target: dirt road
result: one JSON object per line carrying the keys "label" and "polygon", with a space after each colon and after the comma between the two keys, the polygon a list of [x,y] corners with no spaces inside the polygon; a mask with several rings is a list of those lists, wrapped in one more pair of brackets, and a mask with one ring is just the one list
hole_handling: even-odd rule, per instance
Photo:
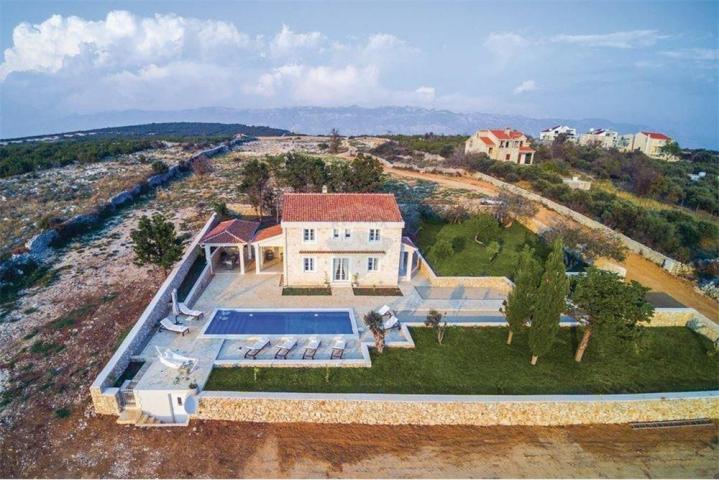
{"label": "dirt road", "polygon": [[[674,276],[670,274],[654,263],[633,252],[627,252],[626,258],[621,264],[627,271],[627,279],[637,281],[655,291],[665,292],[681,303],[695,309],[715,321],[719,320],[719,303],[696,291],[692,283]],[[500,191],[497,187],[481,180],[467,177],[449,177],[437,174],[430,174],[392,168],[385,168],[385,172],[397,177],[407,179],[431,181],[448,188],[462,188],[479,192],[488,195],[495,195]],[[536,216],[529,221],[527,227],[536,232],[544,228],[563,223],[575,223],[571,220],[545,207],[539,206]]]}

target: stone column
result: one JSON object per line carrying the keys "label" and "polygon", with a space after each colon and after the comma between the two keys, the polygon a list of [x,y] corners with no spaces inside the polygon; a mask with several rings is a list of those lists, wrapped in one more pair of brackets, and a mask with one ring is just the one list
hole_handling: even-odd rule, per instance
{"label": "stone column", "polygon": [[241,274],[245,274],[244,250],[244,245],[240,244],[238,245],[240,264]]}
{"label": "stone column", "polygon": [[261,262],[262,256],[260,251],[261,247],[257,244],[254,245],[255,253],[255,259],[256,273],[259,274],[261,269]]}
{"label": "stone column", "polygon": [[213,275],[214,273],[214,267],[212,263],[211,249],[210,245],[205,245],[204,248],[205,253],[206,261],[210,267],[210,271]]}
{"label": "stone column", "polygon": [[411,281],[412,273],[412,260],[414,253],[415,252],[410,252],[408,251],[406,256],[405,267],[405,280],[407,281]]}

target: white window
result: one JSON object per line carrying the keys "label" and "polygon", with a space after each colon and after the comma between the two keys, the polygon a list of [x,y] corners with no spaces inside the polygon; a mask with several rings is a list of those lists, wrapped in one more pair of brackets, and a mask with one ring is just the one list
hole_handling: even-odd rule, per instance
{"label": "white window", "polygon": [[367,266],[367,270],[370,271],[376,271],[379,269],[378,262],[378,258],[376,257],[369,257],[368,259]]}
{"label": "white window", "polygon": [[351,237],[351,230],[349,229],[345,229],[344,232],[344,238],[346,239],[350,239]]}
{"label": "white window", "polygon": [[380,229],[370,229],[369,232],[369,241],[371,242],[375,242],[380,240]]}
{"label": "white window", "polygon": [[315,240],[315,230],[313,229],[303,229],[303,241],[307,243],[308,242],[314,242]]}
{"label": "white window", "polygon": [[333,238],[335,239],[339,239],[340,237],[340,233],[339,229],[335,228],[333,230]]}
{"label": "white window", "polygon": [[304,257],[303,260],[303,271],[306,272],[314,272],[315,270],[315,264],[314,260],[316,260],[312,257]]}

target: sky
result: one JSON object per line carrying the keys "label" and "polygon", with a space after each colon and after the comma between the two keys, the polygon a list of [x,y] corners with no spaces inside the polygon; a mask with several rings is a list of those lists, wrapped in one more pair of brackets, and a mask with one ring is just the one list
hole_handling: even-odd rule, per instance
{"label": "sky", "polygon": [[59,116],[121,110],[174,110],[213,106],[251,108],[294,106],[412,106],[466,112],[517,114],[533,117],[598,118],[644,125],[657,131],[696,131],[692,146],[719,147],[719,2],[664,1],[580,2],[428,2],[406,1],[387,2],[69,1],[0,1],[0,138],[5,125],[46,115]]}

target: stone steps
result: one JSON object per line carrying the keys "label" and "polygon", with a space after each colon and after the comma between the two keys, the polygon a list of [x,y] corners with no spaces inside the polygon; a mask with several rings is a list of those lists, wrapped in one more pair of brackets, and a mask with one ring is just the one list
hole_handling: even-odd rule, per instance
{"label": "stone steps", "polygon": [[122,411],[117,419],[116,423],[121,424],[130,424],[135,425],[139,420],[143,414],[141,410],[137,408],[127,408]]}

